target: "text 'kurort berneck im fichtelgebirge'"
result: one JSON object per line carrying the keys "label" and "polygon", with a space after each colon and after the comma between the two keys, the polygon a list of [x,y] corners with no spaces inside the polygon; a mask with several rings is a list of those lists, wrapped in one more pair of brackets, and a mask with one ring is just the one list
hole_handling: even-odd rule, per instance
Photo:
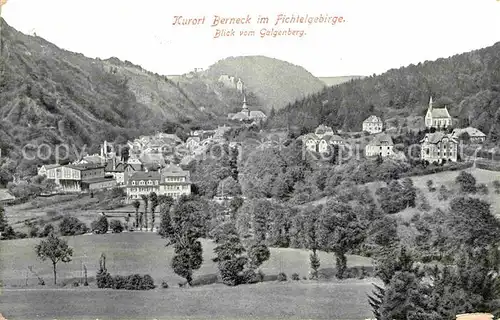
{"label": "text 'kurort berneck im fichtelgebirge'", "polygon": [[261,38],[270,37],[275,38],[285,36],[302,37],[306,35],[306,28],[315,25],[328,25],[332,26],[347,22],[343,16],[325,13],[317,15],[302,14],[278,14],[272,17],[260,15],[256,16],[252,16],[248,14],[239,16],[224,16],[214,15],[208,19],[207,16],[191,17],[179,15],[173,17],[173,26],[201,26],[205,25],[214,29],[213,34],[214,39],[237,37],[253,37],[257,36]]}

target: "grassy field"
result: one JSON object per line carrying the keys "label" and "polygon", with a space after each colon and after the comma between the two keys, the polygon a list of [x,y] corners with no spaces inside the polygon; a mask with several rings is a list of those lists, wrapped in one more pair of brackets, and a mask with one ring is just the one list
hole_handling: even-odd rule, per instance
{"label": "grassy field", "polygon": [[[275,281],[235,287],[214,284],[180,289],[178,283],[184,280],[173,273],[170,264],[173,254],[172,248],[165,247],[165,241],[155,234],[133,232],[129,233],[67,237],[69,245],[74,248],[73,262],[58,265],[58,286],[52,285],[53,277],[50,261],[42,262],[37,259],[33,249],[40,239],[25,239],[0,242],[0,276],[4,287],[0,292],[0,312],[8,319],[53,319],[57,318],[86,319],[112,319],[159,319],[188,318],[220,319],[229,318],[276,319],[283,318],[334,319],[363,319],[371,315],[366,296],[372,288],[372,279],[320,282],[304,280],[279,283]],[[97,289],[93,279],[98,269],[98,259],[103,252],[107,255],[106,266],[111,275],[150,274],[158,287],[163,280],[169,283],[170,289],[158,288],[148,292]],[[304,250],[271,248],[271,258],[260,268],[269,276],[284,272],[290,277],[292,273],[299,273],[301,277],[309,275],[309,252]],[[212,277],[217,273],[216,264],[212,262],[214,243],[203,239],[204,262],[201,268],[195,272],[195,278]],[[70,285],[81,278],[82,263],[87,266],[91,286],[74,288]],[[333,268],[335,264],[333,255],[319,252],[323,270]],[[348,256],[349,266],[373,265],[370,259],[356,256]],[[28,265],[46,281],[46,286],[38,286],[36,277],[28,271]]]}
{"label": "grassy field", "polygon": [[[87,235],[71,237],[67,237],[68,243],[74,250],[73,261],[66,264],[62,263],[58,264],[58,283],[71,283],[82,276],[82,263],[87,266],[89,277],[94,277],[99,267],[98,261],[102,252],[106,254],[106,265],[109,272],[113,275],[127,275],[135,273],[151,275],[157,285],[166,280],[170,285],[176,285],[184,280],[172,272],[170,264],[173,254],[173,249],[165,246],[165,241],[155,234],[151,233],[131,232],[131,233],[97,235]],[[37,259],[33,248],[41,239],[20,239],[22,240],[0,241],[0,275],[5,287],[22,287],[26,285],[26,278],[28,274],[28,287],[38,284],[36,276],[27,271],[30,265],[45,281],[49,285],[53,282],[52,267],[49,261],[42,262]],[[289,276],[293,273],[297,273],[301,276],[307,276],[309,271],[309,252],[305,250],[282,248],[271,248],[271,257],[261,268],[266,275],[276,275],[280,272],[284,272]],[[195,277],[217,274],[216,264],[212,262],[214,245],[212,241],[203,240],[204,254],[204,263],[200,269],[195,272]],[[349,266],[372,266],[372,261],[367,258],[356,256],[348,256],[348,262]],[[333,268],[335,264],[333,254],[320,252],[322,268]]]}
{"label": "grassy field", "polygon": [[32,290],[10,289],[3,291],[0,297],[0,311],[8,320],[21,319],[137,319],[343,319],[365,319],[372,316],[366,294],[373,289],[370,282],[357,280],[340,282],[315,282],[303,281],[280,283],[263,283],[233,287],[214,285],[200,287],[159,289],[148,291],[122,291],[91,289],[85,288],[50,290]]}
{"label": "grassy field", "polygon": [[[456,177],[459,175],[460,171],[446,171],[439,173],[421,176],[410,177],[413,181],[415,186],[423,192],[432,208],[436,208],[447,209],[449,206],[449,201],[440,201],[438,198],[438,192],[430,192],[428,189],[426,184],[428,180],[433,180],[434,186],[438,191],[442,184],[455,195],[459,195],[460,193],[455,182]],[[500,196],[494,192],[493,181],[498,180],[500,181],[500,172],[486,170],[474,168],[463,170],[469,172],[476,178],[478,184],[485,183],[489,190],[489,195],[477,195],[478,197],[487,201],[491,204],[491,209],[493,213],[500,216]],[[383,182],[371,182],[366,185],[374,197],[377,189],[385,185]],[[308,205],[324,205],[332,197],[326,197],[304,205],[298,206],[302,208]],[[407,209],[402,215],[408,216],[419,210],[415,209]]]}

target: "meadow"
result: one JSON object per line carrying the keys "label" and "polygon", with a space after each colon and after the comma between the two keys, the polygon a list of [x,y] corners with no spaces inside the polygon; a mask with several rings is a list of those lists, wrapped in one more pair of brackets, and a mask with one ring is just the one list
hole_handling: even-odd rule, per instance
{"label": "meadow", "polygon": [[[88,277],[94,277],[99,268],[99,258],[103,252],[106,256],[106,266],[111,275],[147,274],[151,275],[158,286],[163,281],[167,281],[172,286],[177,286],[183,279],[175,274],[169,264],[174,254],[172,247],[165,247],[166,241],[154,233],[140,232],[126,232],[119,234],[88,235],[65,237],[74,251],[72,261],[68,263],[59,263],[57,267],[59,285],[68,284],[80,280],[82,276],[83,264],[88,268]],[[48,261],[42,262],[36,256],[34,247],[41,239],[31,238],[0,242],[0,277],[5,287],[26,287],[26,279],[29,287],[36,286],[38,282],[36,276],[27,269],[31,267],[49,286],[53,283],[52,266]],[[263,264],[261,268],[266,275],[276,275],[282,271],[290,277],[293,273],[298,273],[301,277],[308,276],[309,268],[309,251],[300,249],[282,248],[271,248],[271,258]],[[201,268],[194,273],[195,277],[217,274],[217,265],[212,261],[214,244],[211,240],[202,240],[204,262]],[[335,256],[330,254],[320,251],[321,267],[327,270],[335,267]],[[348,266],[372,266],[372,259],[357,256],[348,256]]]}
{"label": "meadow", "polygon": [[[229,287],[219,284],[202,285],[189,288],[181,288],[177,285],[184,280],[172,271],[170,264],[174,249],[165,246],[165,240],[153,233],[139,232],[128,232],[119,234],[89,235],[65,237],[74,250],[73,261],[58,264],[58,286],[53,286],[52,264],[37,259],[33,248],[41,239],[23,239],[0,242],[0,277],[4,285],[0,295],[0,312],[8,319],[103,319],[129,319],[136,318],[147,319],[202,318],[207,319],[242,318],[263,319],[268,318],[361,319],[371,316],[366,296],[371,291],[373,279],[339,281],[335,280],[321,281],[301,280],[309,271],[309,252],[305,250],[284,248],[271,248],[271,258],[260,268],[267,276],[276,275],[280,272],[285,272],[289,279],[285,282],[270,281],[258,284]],[[106,253],[106,266],[111,275],[150,274],[158,287],[151,291],[132,291],[97,289],[94,279],[99,266],[98,261],[101,253]],[[202,240],[204,251],[204,262],[201,268],[195,272],[195,280],[216,275],[218,266],[212,262],[214,243],[209,240]],[[334,254],[320,252],[323,272],[335,267]],[[348,256],[348,266],[373,266],[370,259],[358,256]],[[90,286],[72,287],[73,282],[81,280],[83,263],[87,266]],[[28,269],[29,265],[46,282],[46,286],[38,286],[36,277]],[[291,281],[291,273],[299,273],[301,281]],[[161,281],[168,281],[169,289],[161,288]]]}
{"label": "meadow", "polygon": [[262,283],[232,287],[221,285],[210,285],[201,287],[157,289],[149,291],[124,291],[86,288],[33,290],[11,289],[4,290],[0,296],[0,310],[4,317],[10,320],[21,319],[73,319],[77,320],[114,319],[275,319],[329,319],[358,320],[372,317],[366,294],[372,290],[372,284],[365,280],[348,280],[341,282],[306,282]]}

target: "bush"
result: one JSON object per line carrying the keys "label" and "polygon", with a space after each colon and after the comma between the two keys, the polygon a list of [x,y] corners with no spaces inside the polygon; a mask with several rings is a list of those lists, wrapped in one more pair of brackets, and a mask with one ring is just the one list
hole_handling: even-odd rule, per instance
{"label": "bush", "polygon": [[278,276],[277,280],[281,282],[286,281],[287,281],[287,277],[285,273],[282,272],[278,274]]}
{"label": "bush", "polygon": [[140,286],[140,290],[150,290],[156,288],[155,284],[154,286],[154,281],[152,277],[149,275],[144,275],[141,280]]}
{"label": "bush", "polygon": [[59,231],[62,236],[69,236],[80,235],[84,234],[88,232],[88,228],[85,224],[75,217],[72,217],[68,216],[63,218],[63,219],[59,225]]}
{"label": "bush", "polygon": [[97,234],[103,234],[107,233],[109,227],[107,218],[105,217],[107,216],[101,216],[100,218],[92,222],[91,227],[92,231]]}
{"label": "bush", "polygon": [[142,278],[139,274],[136,274],[128,276],[127,282],[125,288],[125,289],[130,290],[139,290],[141,286]]}
{"label": "bush", "polygon": [[47,237],[48,235],[54,231],[54,226],[52,224],[48,224],[44,226],[43,230],[39,235],[39,237],[44,238],[42,237]]}
{"label": "bush", "polygon": [[99,270],[96,276],[96,280],[98,288],[114,288],[114,279],[110,274],[110,273],[104,270]]}
{"label": "bush", "polygon": [[39,229],[38,227],[33,225],[33,226],[30,227],[29,232],[29,236],[30,238],[34,238],[38,237],[39,233]]}
{"label": "bush", "polygon": [[259,282],[264,282],[265,277],[265,273],[261,270],[258,270],[257,275],[256,273],[256,278],[258,281]]}
{"label": "bush", "polygon": [[127,277],[122,276],[118,275],[113,278],[113,288],[116,289],[125,289],[127,284]]}
{"label": "bush", "polygon": [[495,189],[495,193],[498,194],[500,194],[500,182],[499,180],[495,180],[494,182],[493,180],[493,185]]}
{"label": "bush", "polygon": [[292,280],[296,281],[300,280],[300,277],[298,273],[293,273],[291,277],[292,279]]}
{"label": "bush", "polygon": [[255,271],[251,269],[246,269],[248,270],[244,270],[241,277],[242,278],[240,282],[243,283],[251,284],[258,283],[259,281],[259,277]]}
{"label": "bush", "polygon": [[445,185],[442,185],[439,190],[438,200],[443,201],[448,200],[449,196],[449,192]]}
{"label": "bush", "polygon": [[123,224],[118,220],[111,220],[110,225],[110,229],[111,229],[113,233],[121,233],[124,229]]}
{"label": "bush", "polygon": [[489,194],[489,190],[486,184],[482,183],[477,186],[477,192],[482,195],[487,195]]}
{"label": "bush", "polygon": [[73,287],[79,287],[79,283],[76,281],[74,282],[73,283]]}
{"label": "bush", "polygon": [[166,281],[162,281],[161,287],[164,289],[170,288],[169,287],[169,286],[167,282]]}
{"label": "bush", "polygon": [[467,193],[474,193],[477,191],[476,184],[476,180],[474,176],[467,172],[463,171],[457,176],[456,181],[456,183],[460,185],[460,188],[462,192]]}
{"label": "bush", "polygon": [[432,185],[434,184],[433,180],[428,180],[426,183],[426,184],[428,188],[429,192],[435,192],[436,190],[436,188]]}

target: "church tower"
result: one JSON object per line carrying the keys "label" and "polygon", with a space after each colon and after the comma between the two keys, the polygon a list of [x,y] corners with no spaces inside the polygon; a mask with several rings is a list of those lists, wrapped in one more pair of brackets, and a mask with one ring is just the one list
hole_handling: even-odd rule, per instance
{"label": "church tower", "polygon": [[244,95],[243,105],[242,108],[242,112],[246,114],[247,115],[251,114],[250,113],[250,112],[246,103],[246,95]]}
{"label": "church tower", "polygon": [[433,119],[432,115],[433,109],[433,102],[432,97],[431,95],[429,102],[429,104],[427,112],[425,118],[425,123],[427,128],[428,128],[432,127],[433,123]]}

